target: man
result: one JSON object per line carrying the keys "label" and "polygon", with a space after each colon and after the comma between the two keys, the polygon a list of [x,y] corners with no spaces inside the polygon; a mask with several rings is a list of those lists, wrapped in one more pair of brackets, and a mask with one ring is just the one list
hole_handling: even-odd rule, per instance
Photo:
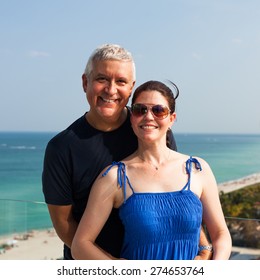
{"label": "man", "polygon": [[[137,141],[130,124],[130,110],[126,107],[135,83],[135,65],[131,54],[123,48],[117,45],[104,45],[94,51],[88,61],[85,72],[82,76],[83,86],[90,108],[88,112],[74,122],[66,129],[51,139],[46,148],[42,178],[43,191],[53,225],[59,237],[64,243],[64,259],[72,259],[70,248],[77,226],[85,209],[91,186],[100,172],[113,161],[118,161],[132,153],[137,149]],[[113,210],[105,226],[97,238],[96,243],[108,252],[115,256],[119,256],[124,232],[123,227],[118,216],[118,210]],[[171,134],[171,148],[176,149],[175,141]]]}

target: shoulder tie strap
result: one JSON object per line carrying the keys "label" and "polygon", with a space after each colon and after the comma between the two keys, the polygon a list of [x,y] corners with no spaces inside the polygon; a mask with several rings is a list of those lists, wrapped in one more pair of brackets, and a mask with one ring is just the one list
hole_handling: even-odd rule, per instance
{"label": "shoulder tie strap", "polygon": [[187,187],[189,191],[190,187],[190,182],[191,178],[192,166],[194,164],[196,169],[201,171],[202,169],[201,165],[197,159],[192,157],[191,155],[190,158],[186,161],[186,165],[185,170],[186,168],[186,172],[188,175],[188,179],[187,183],[182,190],[183,192]]}
{"label": "shoulder tie strap", "polygon": [[124,202],[125,204],[126,200],[126,183],[127,181],[129,185],[133,192],[135,192],[134,191],[126,174],[125,168],[125,164],[122,162],[116,162],[114,161],[107,169],[102,175],[102,177],[106,176],[110,170],[113,166],[118,166],[117,175],[118,185],[119,183],[120,188],[123,188]]}

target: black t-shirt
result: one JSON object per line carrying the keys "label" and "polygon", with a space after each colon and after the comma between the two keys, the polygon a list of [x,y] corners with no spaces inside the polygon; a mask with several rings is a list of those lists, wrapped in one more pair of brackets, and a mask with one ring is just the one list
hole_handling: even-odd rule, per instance
{"label": "black t-shirt", "polygon": [[[56,205],[72,205],[73,216],[78,223],[84,212],[91,187],[94,181],[103,169],[109,165],[114,161],[119,161],[131,154],[137,149],[137,139],[131,127],[129,110],[128,115],[126,120],[121,127],[113,131],[105,132],[96,129],[89,125],[85,118],[85,115],[78,119],[66,129],[58,134],[50,140],[46,148],[42,178],[43,191],[46,203]],[[113,255],[119,258],[124,232],[123,227],[118,215],[118,209],[113,209],[110,217],[95,242],[102,248]],[[64,249],[64,259],[72,259],[69,248],[65,244]],[[177,149],[172,135],[171,142],[172,149]]]}

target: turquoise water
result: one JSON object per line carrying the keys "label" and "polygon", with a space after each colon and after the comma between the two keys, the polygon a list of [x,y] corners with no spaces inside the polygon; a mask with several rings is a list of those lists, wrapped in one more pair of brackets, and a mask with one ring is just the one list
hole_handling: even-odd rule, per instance
{"label": "turquoise water", "polygon": [[232,135],[210,134],[185,134],[177,134],[175,136],[179,151],[185,153],[203,158],[209,163],[214,173],[218,183],[240,178],[251,174],[260,172],[260,135]]}
{"label": "turquoise water", "polygon": [[[44,152],[47,142],[57,133],[6,133],[0,132],[0,234],[4,234],[12,232],[21,232],[36,228],[46,228],[51,226],[51,223],[44,200],[41,188],[41,176]],[[260,172],[260,135],[238,135],[188,134],[176,134],[175,136],[179,152],[204,158],[210,164],[215,175],[218,183],[246,176],[251,174]],[[26,201],[34,201],[42,203],[30,203]],[[6,201],[3,199],[11,199],[16,201]]]}

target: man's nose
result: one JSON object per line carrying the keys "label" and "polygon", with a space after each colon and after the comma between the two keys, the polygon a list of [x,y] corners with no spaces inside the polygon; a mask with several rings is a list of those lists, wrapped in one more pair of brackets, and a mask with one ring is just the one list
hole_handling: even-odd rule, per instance
{"label": "man's nose", "polygon": [[106,92],[111,95],[116,94],[117,92],[117,87],[116,83],[112,81],[112,82],[109,83],[106,87]]}

